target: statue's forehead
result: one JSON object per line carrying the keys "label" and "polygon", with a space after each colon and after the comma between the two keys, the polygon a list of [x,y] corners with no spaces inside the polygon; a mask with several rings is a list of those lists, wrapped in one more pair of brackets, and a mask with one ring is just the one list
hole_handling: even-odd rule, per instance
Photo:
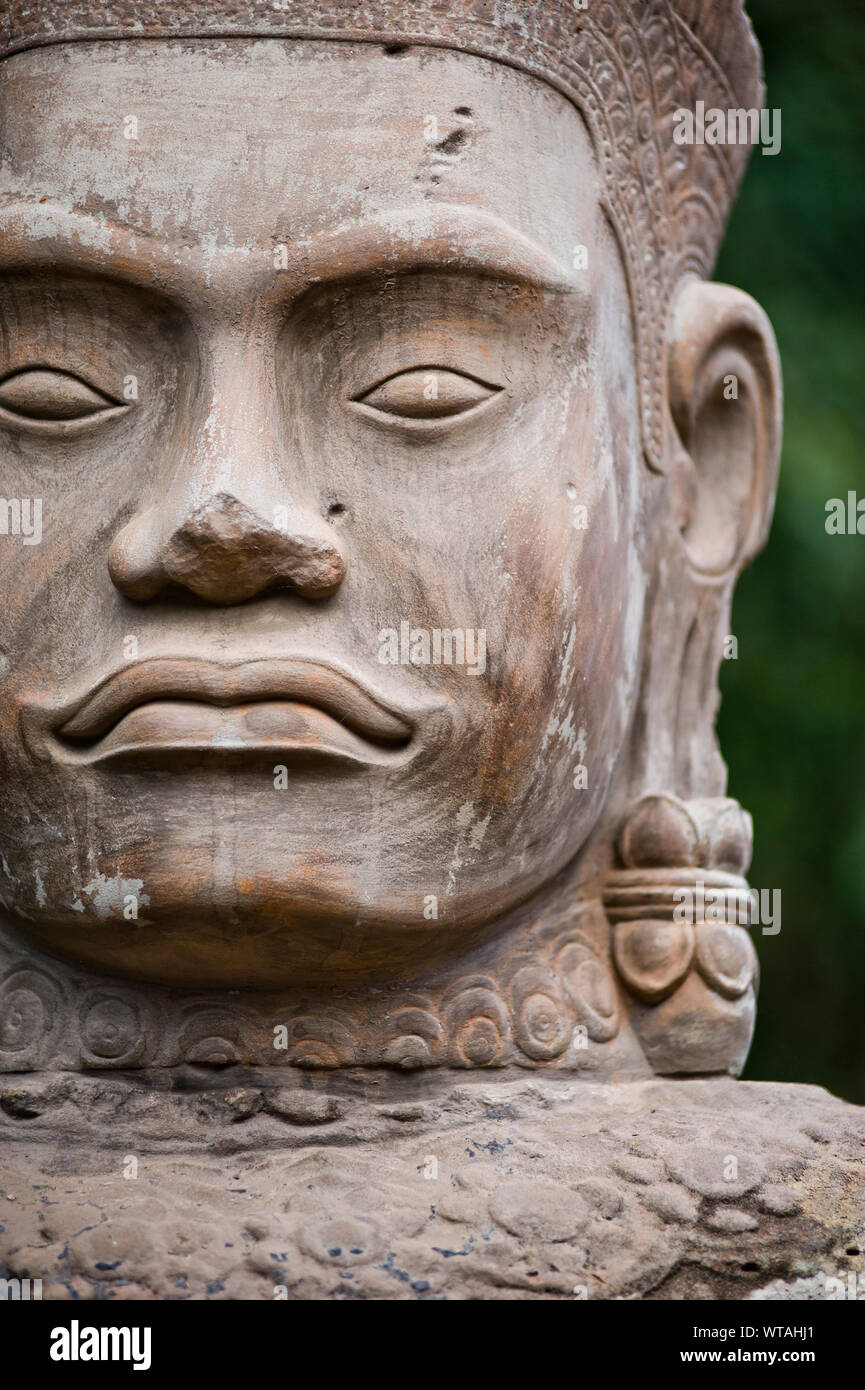
{"label": "statue's forehead", "polygon": [[239,39],[224,41],[71,44],[20,54],[0,65],[0,120],[6,147],[0,194],[4,202],[39,191],[42,199],[68,208],[109,209],[129,226],[157,238],[224,245],[270,245],[276,237],[293,244],[339,225],[425,202],[459,203],[500,218],[569,266],[576,245],[591,239],[598,214],[597,172],[587,133],[576,108],[537,79],[485,59],[438,49],[392,57],[370,44]]}

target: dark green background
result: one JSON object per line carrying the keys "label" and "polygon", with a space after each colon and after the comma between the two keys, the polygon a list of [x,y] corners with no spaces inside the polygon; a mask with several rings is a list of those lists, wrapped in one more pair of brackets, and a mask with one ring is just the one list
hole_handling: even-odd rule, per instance
{"label": "dark green background", "polygon": [[785,439],[775,521],[769,545],[738,585],[731,629],[739,639],[739,660],[722,663],[719,734],[730,772],[729,789],[755,816],[755,849],[751,885],[782,890],[782,930],[776,937],[754,934],[763,969],[757,1030],[745,1077],[820,1083],[851,1101],[865,1102],[865,546],[865,536],[829,536],[825,530],[827,498],[865,495],[865,75],[865,4],[856,0],[752,0],[748,7],[764,53],[769,106],[782,111],[782,149],[775,158],[754,152],[716,275],[751,292],[770,314],[779,342],[785,383]]}

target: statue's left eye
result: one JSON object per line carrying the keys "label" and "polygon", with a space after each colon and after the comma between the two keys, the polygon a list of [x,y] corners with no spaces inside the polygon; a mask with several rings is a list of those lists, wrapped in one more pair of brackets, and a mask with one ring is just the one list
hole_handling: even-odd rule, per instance
{"label": "statue's left eye", "polygon": [[41,368],[19,371],[5,378],[0,384],[0,407],[9,413],[34,422],[71,422],[91,417],[116,407],[120,404],[72,374],[60,370]]}
{"label": "statue's left eye", "polygon": [[422,420],[442,419],[466,413],[497,394],[500,389],[469,376],[445,368],[425,367],[397,373],[356,399],[358,403],[393,417]]}

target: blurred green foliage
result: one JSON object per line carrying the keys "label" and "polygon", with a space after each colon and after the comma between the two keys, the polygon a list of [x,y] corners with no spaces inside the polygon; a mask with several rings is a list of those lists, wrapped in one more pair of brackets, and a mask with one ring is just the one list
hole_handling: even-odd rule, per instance
{"label": "blurred green foliage", "polygon": [[865,7],[860,0],[752,0],[748,8],[764,52],[769,107],[782,111],[782,149],[775,158],[755,151],[718,266],[717,278],[745,288],[767,309],[779,340],[785,384],[785,439],[775,521],[768,548],[739,582],[731,627],[739,640],[738,660],[723,663],[720,738],[730,770],[729,790],[755,815],[755,854],[749,881],[756,887],[782,889],[782,930],[776,937],[754,934],[763,970],[756,1037],[745,1074],[748,1078],[816,1082],[853,1101],[865,1102],[865,537],[825,533],[826,501],[852,490],[865,499],[865,44]]}

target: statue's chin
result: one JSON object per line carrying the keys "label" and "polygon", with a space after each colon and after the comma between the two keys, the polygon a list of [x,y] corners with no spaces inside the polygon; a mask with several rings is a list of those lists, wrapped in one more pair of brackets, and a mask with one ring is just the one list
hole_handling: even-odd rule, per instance
{"label": "statue's chin", "polygon": [[41,856],[36,892],[26,884],[19,853],[11,856],[20,892],[6,895],[1,922],[21,944],[31,944],[91,973],[188,989],[229,990],[352,989],[423,977],[452,964],[457,967],[485,940],[520,931],[537,917],[548,897],[559,898],[580,859],[580,841],[548,839],[528,860],[523,843],[489,843],[463,836],[455,856],[452,842],[413,843],[426,854],[407,864],[405,844],[376,845],[321,843],[316,836],[299,837],[289,852],[265,835],[257,845],[248,832],[230,837],[228,820],[220,828],[223,844],[218,853],[189,831],[183,843],[151,837],[119,858],[97,847],[84,874],[65,858]]}
{"label": "statue's chin", "polygon": [[181,893],[171,909],[152,916],[144,905],[137,920],[127,920],[116,910],[95,921],[91,913],[74,921],[31,916],[25,921],[11,913],[3,919],[13,936],[91,973],[185,989],[230,990],[353,989],[426,975],[461,959],[490,936],[506,930],[511,917],[479,902],[466,903],[458,916],[449,907],[447,920],[424,917],[423,912],[399,914],[389,902],[378,915],[356,903],[328,903],[288,893],[225,903],[192,899]]}

